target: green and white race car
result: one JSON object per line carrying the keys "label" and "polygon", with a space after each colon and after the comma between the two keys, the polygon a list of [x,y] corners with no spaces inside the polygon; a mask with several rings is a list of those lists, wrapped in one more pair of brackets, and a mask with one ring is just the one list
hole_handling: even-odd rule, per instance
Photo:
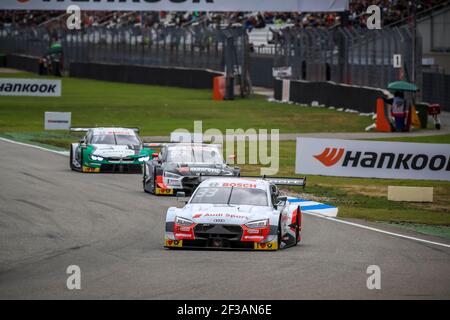
{"label": "green and white race car", "polygon": [[71,132],[86,132],[86,135],[77,143],[71,144],[70,157],[70,168],[75,171],[98,173],[103,172],[116,173],[142,173],[143,163],[153,157],[154,150],[147,147],[138,136],[138,129],[122,128],[71,128]]}

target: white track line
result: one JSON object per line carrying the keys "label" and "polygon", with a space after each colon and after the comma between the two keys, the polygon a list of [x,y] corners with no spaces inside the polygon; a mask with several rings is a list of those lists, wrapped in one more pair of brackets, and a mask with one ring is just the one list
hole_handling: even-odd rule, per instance
{"label": "white track line", "polygon": [[67,151],[60,151],[54,150],[39,146],[25,143],[20,142],[4,138],[0,137],[0,141],[3,141],[15,144],[29,147],[33,148],[50,152],[66,156],[69,156],[69,152]]}
{"label": "white track line", "polygon": [[[375,228],[371,227],[334,218],[321,215],[313,212],[303,211],[304,213],[318,217],[324,219],[340,223],[345,224],[364,229],[389,235],[425,243],[436,245],[448,248],[450,248],[450,245],[442,243],[436,242],[431,241],[419,238],[408,236],[396,233],[390,232]],[[34,145],[24,143],[0,137],[1,141],[9,142],[15,144],[34,148],[66,156],[70,155],[65,151],[58,151]]]}
{"label": "white track line", "polygon": [[448,248],[450,248],[450,245],[442,243],[427,240],[419,238],[404,235],[387,231],[367,226],[334,218],[321,215],[316,213],[305,211],[302,212],[304,213],[318,217],[324,219],[329,220],[340,223],[345,224],[364,229],[389,235],[398,237],[420,242],[436,245]]}

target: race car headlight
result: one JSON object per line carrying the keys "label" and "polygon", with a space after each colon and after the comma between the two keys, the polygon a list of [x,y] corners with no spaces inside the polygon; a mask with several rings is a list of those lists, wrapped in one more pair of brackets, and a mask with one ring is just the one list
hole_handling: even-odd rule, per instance
{"label": "race car headlight", "polygon": [[246,223],[245,226],[247,226],[249,228],[264,228],[268,226],[269,224],[268,218],[263,220],[259,220]]}
{"label": "race car headlight", "polygon": [[103,157],[99,156],[98,156],[91,154],[90,157],[92,160],[97,161],[103,161],[104,159]]}
{"label": "race car headlight", "polygon": [[146,156],[138,158],[138,161],[141,162],[146,162],[150,160],[150,156]]}
{"label": "race car headlight", "polygon": [[188,219],[183,218],[179,217],[176,217],[175,222],[177,225],[184,226],[191,226],[194,222]]}

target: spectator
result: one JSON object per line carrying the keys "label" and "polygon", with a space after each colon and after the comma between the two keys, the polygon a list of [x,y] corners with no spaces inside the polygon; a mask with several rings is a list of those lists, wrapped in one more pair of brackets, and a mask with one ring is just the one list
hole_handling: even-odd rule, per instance
{"label": "spectator", "polygon": [[396,91],[393,98],[392,107],[391,113],[395,120],[395,124],[396,130],[397,132],[401,132],[405,130],[405,122],[407,106],[406,105],[406,101],[404,97],[404,93],[400,91]]}
{"label": "spectator", "polygon": [[[110,27],[130,26],[137,25],[149,27],[157,24],[161,21],[179,26],[197,21],[206,16],[205,23],[220,23],[229,24],[240,23],[248,29],[263,28],[267,25],[274,24],[282,25],[287,24],[292,24],[303,27],[332,27],[344,21],[344,27],[360,28],[365,27],[366,19],[366,10],[371,5],[379,5],[382,12],[384,26],[401,21],[410,16],[415,9],[419,13],[432,7],[446,2],[446,0],[423,0],[419,1],[403,0],[350,0],[349,11],[345,19],[334,13],[307,13],[285,12],[263,12],[252,14],[241,12],[217,13],[211,18],[204,12],[117,12],[83,11],[83,24],[87,26],[106,25]],[[0,11],[0,27],[23,26],[33,27],[52,22],[53,24],[61,26],[66,14],[61,11],[33,11],[19,10],[17,11]]]}

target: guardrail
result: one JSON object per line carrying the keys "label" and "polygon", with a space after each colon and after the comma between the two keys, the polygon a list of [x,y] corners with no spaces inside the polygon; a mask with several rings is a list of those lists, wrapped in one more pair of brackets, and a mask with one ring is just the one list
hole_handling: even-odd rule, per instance
{"label": "guardrail", "polygon": [[[383,97],[387,98],[386,92],[380,89],[341,84],[330,82],[321,82],[297,81],[291,80],[285,84],[289,83],[289,101],[291,102],[310,105],[314,100],[323,106],[341,108],[354,110],[363,113],[370,113],[376,111],[376,102],[378,98]],[[280,101],[284,100],[283,93],[283,80],[276,78],[274,86],[274,98]]]}
{"label": "guardrail", "polygon": [[156,67],[146,66],[126,65],[99,63],[80,63],[76,62],[70,64],[70,76],[75,77],[99,80],[121,82],[127,83],[144,84],[166,86],[201,89],[212,89],[213,85],[213,77],[220,76],[224,74],[208,70],[188,68],[166,67]]}

